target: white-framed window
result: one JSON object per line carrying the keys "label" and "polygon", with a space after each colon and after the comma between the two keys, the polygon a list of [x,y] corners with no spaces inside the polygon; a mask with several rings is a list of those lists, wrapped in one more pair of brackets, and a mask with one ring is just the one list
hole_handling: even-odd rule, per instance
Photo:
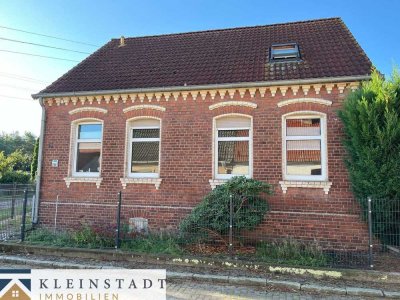
{"label": "white-framed window", "polygon": [[72,167],[72,175],[75,177],[100,177],[102,144],[102,138],[103,126],[101,122],[81,122],[76,125],[74,152]]}
{"label": "white-framed window", "polygon": [[214,173],[214,179],[229,179],[235,176],[239,176],[243,175],[249,177],[252,175],[252,118],[249,116],[237,114],[233,114],[233,115],[221,116],[214,119]]}
{"label": "white-framed window", "polygon": [[147,118],[140,119],[137,119],[130,122],[128,144],[129,142],[128,169],[128,176],[138,178],[159,178],[160,168],[160,141],[161,143],[160,135],[161,123],[159,119]]}
{"label": "white-framed window", "polygon": [[300,112],[293,113],[283,116],[282,136],[283,138],[283,176],[285,180],[321,181],[327,180],[327,151],[326,128],[326,115],[321,113],[311,112]]}
{"label": "white-framed window", "polygon": [[273,62],[292,60],[295,60],[300,58],[299,48],[297,44],[298,43],[287,43],[285,44],[273,44],[270,49],[270,60]]}

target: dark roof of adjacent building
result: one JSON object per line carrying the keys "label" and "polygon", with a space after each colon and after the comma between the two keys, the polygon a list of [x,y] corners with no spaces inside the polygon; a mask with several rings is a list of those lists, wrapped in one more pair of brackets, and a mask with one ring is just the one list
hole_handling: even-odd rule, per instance
{"label": "dark roof of adjacent building", "polygon": [[[226,29],[142,37],[125,38],[125,46],[119,48],[120,40],[114,38],[40,93],[59,93],[89,91],[95,91],[188,86],[231,83],[255,82],[369,75],[371,71],[371,62],[340,18],[329,18],[316,20],[261,26]],[[271,45],[282,43],[298,43],[301,59],[297,61],[273,63],[269,58]]]}

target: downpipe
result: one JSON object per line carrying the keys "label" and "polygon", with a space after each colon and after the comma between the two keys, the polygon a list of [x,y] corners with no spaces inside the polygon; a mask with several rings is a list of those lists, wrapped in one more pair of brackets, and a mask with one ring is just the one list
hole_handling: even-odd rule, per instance
{"label": "downpipe", "polygon": [[42,108],[41,127],[39,139],[39,147],[37,172],[36,177],[36,189],[35,200],[33,204],[33,217],[32,222],[33,224],[37,224],[39,220],[39,215],[38,217],[40,200],[39,198],[40,194],[41,178],[42,167],[43,153],[43,147],[44,137],[46,118],[46,112],[45,107],[43,102],[43,98],[39,98],[39,102]]}

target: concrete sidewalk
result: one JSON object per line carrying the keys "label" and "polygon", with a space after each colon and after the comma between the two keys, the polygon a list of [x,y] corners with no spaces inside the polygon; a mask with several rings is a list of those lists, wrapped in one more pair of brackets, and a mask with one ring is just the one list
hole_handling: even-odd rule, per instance
{"label": "concrete sidewalk", "polygon": [[[287,280],[275,279],[258,276],[247,276],[221,275],[192,272],[179,272],[167,270],[167,278],[170,282],[183,281],[192,282],[202,284],[218,284],[245,287],[257,287],[266,290],[276,289],[281,290],[285,290],[328,295],[368,297],[377,298],[385,297],[390,298],[400,299],[400,292],[377,288],[368,288],[357,286],[318,284],[310,280]],[[95,269],[102,269],[121,268],[121,265],[108,264],[98,261],[75,262],[67,260],[61,261],[56,259],[56,257],[25,257],[14,255],[6,255],[4,254],[0,256],[1,265],[6,264],[12,264],[24,266],[25,265],[36,268]],[[161,265],[151,267],[165,268],[169,266]]]}

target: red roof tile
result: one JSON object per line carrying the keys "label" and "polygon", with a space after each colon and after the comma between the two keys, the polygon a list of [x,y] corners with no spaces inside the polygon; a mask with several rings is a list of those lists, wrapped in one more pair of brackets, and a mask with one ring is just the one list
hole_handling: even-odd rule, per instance
{"label": "red roof tile", "polygon": [[[119,39],[113,39],[40,93],[53,93],[161,87],[249,82],[304,79],[364,75],[370,74],[371,62],[342,21],[338,18],[315,20],[271,25],[185,33],[131,38],[125,40],[127,46],[119,47]],[[294,42],[298,44],[302,61],[297,62],[269,63],[269,50],[272,44]]]}

